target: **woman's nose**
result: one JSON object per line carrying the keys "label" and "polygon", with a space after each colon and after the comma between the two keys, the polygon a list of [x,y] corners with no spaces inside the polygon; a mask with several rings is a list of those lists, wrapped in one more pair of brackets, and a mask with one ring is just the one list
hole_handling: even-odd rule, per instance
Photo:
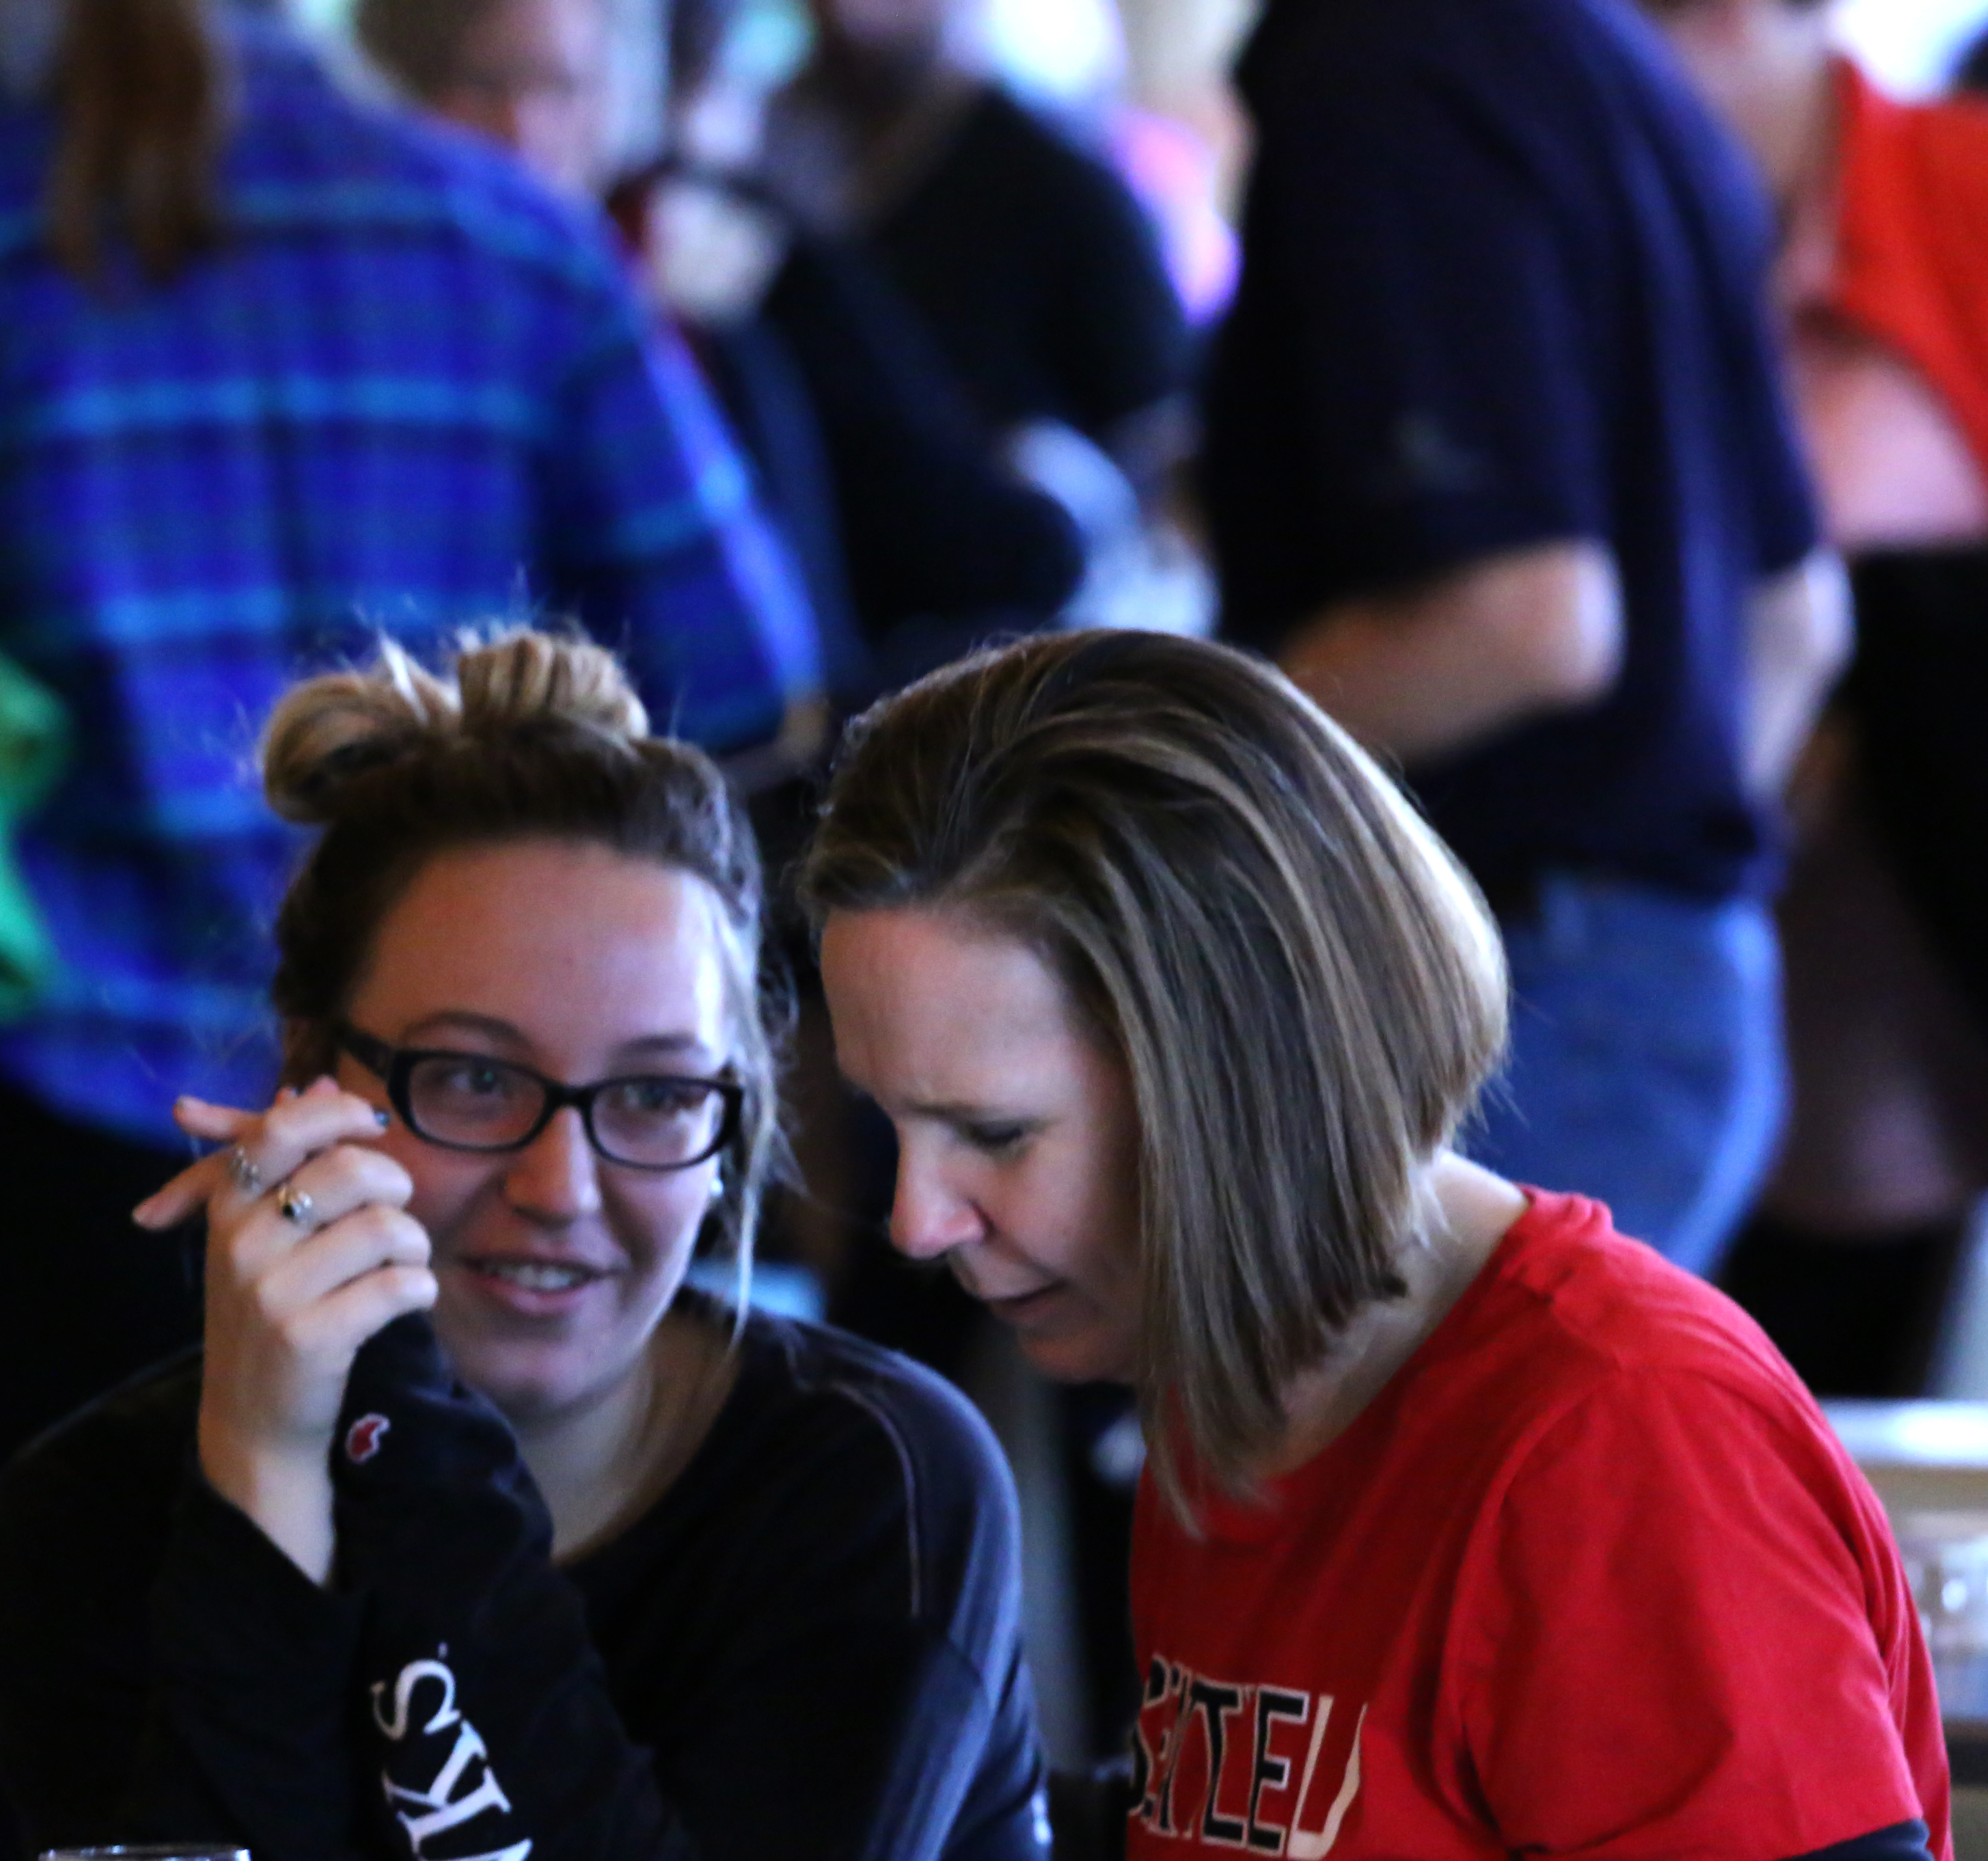
{"label": "woman's nose", "polygon": [[963,1244],[981,1238],[982,1221],[972,1201],[948,1187],[941,1172],[921,1160],[908,1147],[901,1153],[890,1224],[891,1244],[915,1261],[935,1258]]}
{"label": "woman's nose", "polygon": [[597,1163],[578,1110],[568,1105],[557,1112],[543,1130],[515,1157],[506,1178],[506,1190],[514,1207],[553,1220],[569,1221],[597,1212],[602,1204]]}

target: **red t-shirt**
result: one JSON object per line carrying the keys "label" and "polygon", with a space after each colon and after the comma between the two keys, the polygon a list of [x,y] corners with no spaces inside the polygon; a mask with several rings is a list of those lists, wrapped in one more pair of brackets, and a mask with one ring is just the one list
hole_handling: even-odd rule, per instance
{"label": "red t-shirt", "polygon": [[1838,69],[1840,198],[1833,311],[1912,362],[1951,410],[1967,437],[1976,463],[1988,472],[1988,106],[1972,97],[1906,105],[1885,97],[1846,59]]}
{"label": "red t-shirt", "polygon": [[1512,1854],[1779,1861],[1922,1817],[1939,1856],[1950,1856],[1947,1768],[1938,1709],[1913,1603],[1882,1511],[1800,1383],[1753,1324],[1723,1296],[1613,1231],[1606,1210],[1580,1197],[1540,1194],[1439,1328],[1341,1437],[1253,1505],[1206,1501],[1199,1542],[1179,1527],[1148,1481],[1140,1494],[1133,1562],[1134,1633],[1146,1684],[1128,1853],[1134,1859],[1215,1850],[1438,1861]]}

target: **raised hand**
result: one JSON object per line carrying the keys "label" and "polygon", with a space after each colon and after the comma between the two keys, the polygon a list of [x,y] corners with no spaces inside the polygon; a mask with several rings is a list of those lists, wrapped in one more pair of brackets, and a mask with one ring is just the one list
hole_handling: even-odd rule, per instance
{"label": "raised hand", "polygon": [[427,1232],[404,1209],[413,1186],[404,1169],[366,1140],[379,1137],[384,1113],[323,1079],[301,1093],[287,1092],[261,1115],[183,1098],[175,1107],[176,1120],[191,1133],[229,1147],[196,1163],[134,1212],[140,1225],[164,1228],[204,1205],[207,1211],[206,1343],[198,1434],[200,1464],[210,1484],[252,1518],[316,1582],[329,1579],[333,1552],[330,1454],[347,1375],[360,1345],[397,1317],[431,1306],[437,1295]]}

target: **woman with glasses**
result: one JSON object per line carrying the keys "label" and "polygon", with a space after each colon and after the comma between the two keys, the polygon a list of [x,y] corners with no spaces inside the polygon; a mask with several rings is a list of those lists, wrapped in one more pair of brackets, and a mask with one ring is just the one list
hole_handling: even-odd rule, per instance
{"label": "woman with glasses", "polygon": [[1116,633],[1035,640],[931,675],[852,727],[804,873],[842,1066],[892,1117],[901,1143],[892,1238],[905,1254],[946,1264],[1051,1376],[1134,1384],[1151,1451],[1135,1525],[1131,1589],[1141,1678],[1128,1852],[1140,1859],[1250,1853],[1337,1861],[1477,1861],[1515,1856],[1905,1861],[1949,1853],[1947,1761],[1915,1605],[1881,1510],[1792,1372],[1723,1297],[1618,1233],[1596,1203],[1516,1187],[1461,1160],[1449,1145],[1503,1046],[1506,981],[1496,932],[1459,868],[1384,775],[1282,677],[1229,648]]}
{"label": "woman with glasses", "polygon": [[755,1213],[776,1143],[773,1058],[758,988],[759,867],[742,816],[703,755],[653,736],[614,660],[592,647],[524,632],[468,649],[439,677],[389,650],[373,671],[313,678],[291,691],[268,728],[262,777],[278,812],[317,832],[276,924],[287,1085],[259,1112],[181,1101],[180,1122],[218,1147],[137,1211],[154,1228],[203,1204],[209,1224],[205,1353],[126,1388],[42,1441],[0,1481],[0,1771],[36,1844],[225,1837],[268,1857],[721,1858],[1034,1860],[1044,1849],[1031,1704],[1019,1654],[1014,1510],[996,1448],[965,1405],[920,1370],[836,1333],[729,1310],[682,1287],[699,1247],[749,1255]]}

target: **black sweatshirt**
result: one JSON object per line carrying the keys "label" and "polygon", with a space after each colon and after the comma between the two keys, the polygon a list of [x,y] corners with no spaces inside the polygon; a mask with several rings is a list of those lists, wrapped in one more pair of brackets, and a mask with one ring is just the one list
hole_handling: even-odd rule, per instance
{"label": "black sweatshirt", "polygon": [[34,1845],[228,1838],[269,1861],[415,1855],[424,1861],[1037,1861],[1048,1852],[1029,1683],[1020,1657],[1016,1511],[1003,1462],[983,1424],[946,1385],[896,1357],[833,1332],[754,1316],[746,1326],[737,1384],[699,1451],[663,1498],[604,1549],[555,1571],[549,1519],[502,1419],[449,1376],[424,1319],[403,1319],[365,1347],[353,1373],[334,1460],[339,1572],[321,1590],[198,1476],[191,1453],[200,1366],[187,1359],[101,1402],[29,1450],[0,1479],[0,1769]]}

